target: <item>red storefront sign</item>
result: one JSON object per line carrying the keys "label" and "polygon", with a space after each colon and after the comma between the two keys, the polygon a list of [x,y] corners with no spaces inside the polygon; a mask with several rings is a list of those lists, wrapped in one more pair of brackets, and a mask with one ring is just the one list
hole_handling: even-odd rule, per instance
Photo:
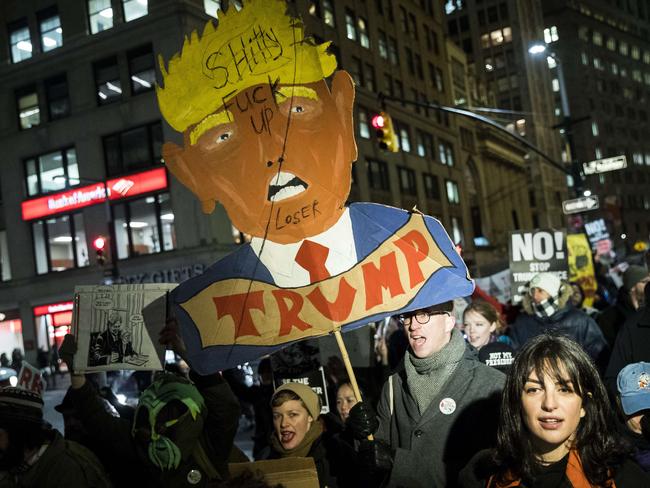
{"label": "red storefront sign", "polygon": [[105,202],[107,191],[109,200],[117,200],[164,189],[168,186],[167,174],[165,168],[158,168],[148,171],[106,181],[106,188],[102,182],[25,201],[22,204],[22,218],[26,221],[66,212]]}
{"label": "red storefront sign", "polygon": [[48,304],[39,306],[33,307],[33,313],[36,317],[44,315],[57,313],[61,312],[72,311],[73,309],[73,304],[72,300],[67,302],[64,302]]}

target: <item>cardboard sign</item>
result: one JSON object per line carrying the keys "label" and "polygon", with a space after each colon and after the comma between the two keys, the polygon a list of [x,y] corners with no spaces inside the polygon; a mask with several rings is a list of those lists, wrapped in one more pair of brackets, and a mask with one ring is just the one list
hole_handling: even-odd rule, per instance
{"label": "cardboard sign", "polygon": [[247,463],[229,463],[229,470],[231,477],[235,477],[248,470],[257,473],[263,474],[265,479],[270,486],[281,483],[284,488],[319,488],[319,483],[318,476],[313,458],[289,457],[284,459],[258,461]]}
{"label": "cardboard sign", "polygon": [[586,234],[568,234],[567,239],[569,274],[569,281],[579,283],[585,295],[583,307],[592,307],[598,285],[596,280],[591,251]]}
{"label": "cardboard sign", "polygon": [[157,336],[165,324],[167,311],[166,300],[161,300],[176,284],[140,284],[138,285],[119,285],[79,286],[75,288],[72,333],[76,336],[78,349],[74,357],[74,371],[104,371],[125,369],[144,370],[163,370],[164,346],[158,344]]}
{"label": "cardboard sign", "polygon": [[34,367],[28,363],[24,361],[18,375],[17,387],[42,395],[43,387],[44,384],[42,380],[42,376],[40,370]]}
{"label": "cardboard sign", "polygon": [[511,286],[513,301],[521,300],[521,288],[540,272],[551,272],[556,274],[563,280],[568,280],[568,270],[565,231],[551,230],[535,230],[537,231],[511,232],[509,250],[510,260]]}
{"label": "cardboard sign", "polygon": [[318,370],[312,371],[299,376],[289,377],[282,377],[274,373],[273,378],[275,388],[276,388],[283,384],[293,382],[305,384],[311,388],[319,397],[321,401],[321,414],[329,413],[330,407],[327,389],[327,384],[325,379],[324,368],[321,366]]}

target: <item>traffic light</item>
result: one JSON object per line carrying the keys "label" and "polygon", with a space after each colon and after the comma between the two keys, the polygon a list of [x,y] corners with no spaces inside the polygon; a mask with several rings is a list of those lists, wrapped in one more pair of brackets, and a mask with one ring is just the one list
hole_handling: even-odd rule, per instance
{"label": "traffic light", "polygon": [[392,120],[390,116],[386,112],[382,112],[372,117],[372,126],[376,129],[376,133],[379,143],[379,147],[390,152],[398,152],[399,150],[397,137],[394,131]]}
{"label": "traffic light", "polygon": [[93,246],[95,250],[96,254],[97,263],[102,267],[105,263],[105,259],[104,251],[106,244],[106,240],[103,236],[99,236],[93,240]]}

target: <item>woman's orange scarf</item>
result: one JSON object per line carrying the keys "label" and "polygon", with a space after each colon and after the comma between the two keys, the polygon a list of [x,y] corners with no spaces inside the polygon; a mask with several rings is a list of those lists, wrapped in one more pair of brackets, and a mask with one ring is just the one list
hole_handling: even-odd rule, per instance
{"label": "woman's orange scarf", "polygon": [[[583,470],[580,458],[576,450],[573,448],[570,452],[565,473],[573,488],[594,488],[594,485],[590,484]],[[486,487],[493,488],[507,488],[518,487],[521,483],[521,479],[516,479],[514,475],[510,472],[508,472],[507,479],[511,479],[514,481],[502,482],[495,481],[495,475],[491,476]],[[611,483],[608,488],[616,488],[614,481],[610,479]]]}

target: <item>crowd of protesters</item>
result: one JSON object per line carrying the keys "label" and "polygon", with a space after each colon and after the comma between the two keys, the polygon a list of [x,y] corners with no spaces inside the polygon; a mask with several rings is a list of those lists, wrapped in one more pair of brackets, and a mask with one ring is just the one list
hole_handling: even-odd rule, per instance
{"label": "crowd of protesters", "polygon": [[[57,411],[63,414],[65,433],[59,433],[43,420],[43,400],[39,395],[11,386],[0,387],[0,487],[203,486],[207,487],[268,486],[260,473],[250,472],[231,478],[228,463],[249,461],[234,443],[243,406],[249,406],[254,426],[253,459],[313,458],[320,487],[569,487],[608,486],[620,488],[650,486],[650,285],[650,273],[642,266],[629,266],[622,276],[622,284],[616,297],[606,290],[599,295],[603,303],[609,294],[611,304],[583,307],[584,291],[550,273],[539,273],[529,282],[516,318],[489,297],[472,299],[460,314],[459,324],[450,301],[392,318],[376,341],[377,366],[374,374],[361,375],[363,395],[359,399],[341,361],[331,357],[326,365],[331,411],[324,414],[320,397],[309,386],[294,381],[274,386],[271,359],[265,358],[258,365],[258,378],[252,386],[243,384],[232,371],[205,376],[183,368],[158,374],[144,383],[135,409],[112,401],[91,378],[71,370],[76,347],[74,336],[67,336],[58,354],[71,372],[71,385]],[[162,331],[159,340],[183,359],[185,348],[173,318]]]}

